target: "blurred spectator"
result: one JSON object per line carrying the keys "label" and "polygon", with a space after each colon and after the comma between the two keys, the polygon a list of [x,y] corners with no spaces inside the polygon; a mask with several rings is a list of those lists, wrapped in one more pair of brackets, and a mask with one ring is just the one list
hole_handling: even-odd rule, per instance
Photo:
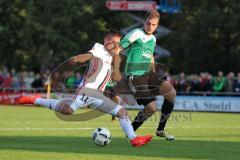
{"label": "blurred spectator", "polygon": [[14,68],[13,70],[12,68],[11,73],[13,80],[11,86],[12,87],[15,89],[19,89],[20,87],[18,76]]}
{"label": "blurred spectator", "polygon": [[20,87],[19,81],[17,76],[14,76],[13,79],[11,86],[12,87],[15,89],[19,89]]}
{"label": "blurred spectator", "polygon": [[43,81],[41,77],[40,78],[40,74],[36,74],[36,78],[33,80],[32,85],[31,83],[32,88],[43,88]]}
{"label": "blurred spectator", "polygon": [[44,88],[47,88],[48,82],[49,84],[48,79],[49,74],[50,76],[50,71],[48,70],[44,72],[42,76],[43,84],[44,84]]}
{"label": "blurred spectator", "polygon": [[[51,78],[51,86],[53,90],[60,91],[62,87],[61,78],[60,73],[58,72],[54,72]],[[46,85],[49,85],[47,84],[49,83],[47,79],[46,83],[47,81]]]}
{"label": "blurred spectator", "polygon": [[195,74],[194,74],[190,76],[190,78],[189,85],[190,83],[189,90],[191,92],[196,91],[200,91],[200,85],[199,76]]}
{"label": "blurred spectator", "polygon": [[6,75],[9,74],[7,67],[3,66],[2,73],[3,77],[4,77],[8,76]]}
{"label": "blurred spectator", "polygon": [[2,85],[3,88],[10,88],[13,81],[13,79],[11,75],[9,74],[11,73],[7,73],[5,77],[4,78]]}
{"label": "blurred spectator", "polygon": [[34,80],[34,74],[31,70],[31,72],[26,72],[28,71],[24,72],[24,75],[25,79],[24,77],[25,85],[26,90],[27,89],[31,89],[31,85]]}
{"label": "blurred spectator", "polygon": [[200,90],[203,91],[207,91],[206,86],[208,82],[208,73],[201,72],[200,75]]}
{"label": "blurred spectator", "polygon": [[168,73],[167,76],[167,81],[168,81],[173,85],[176,90],[177,88],[177,78],[175,78],[174,74],[173,76]]}
{"label": "blurred spectator", "polygon": [[179,78],[179,80],[177,82],[177,90],[179,93],[183,93],[186,92],[187,85],[186,82],[187,84],[185,77],[185,73],[181,72]]}
{"label": "blurred spectator", "polygon": [[215,77],[213,86],[213,90],[216,92],[220,92],[224,91],[225,77],[224,78],[223,73],[224,72],[220,71],[219,70],[218,75],[219,76]]}
{"label": "blurred spectator", "polygon": [[26,86],[25,82],[25,78],[24,75],[25,77],[24,72],[20,72],[19,75],[18,79],[19,85],[20,88],[24,89]]}
{"label": "blurred spectator", "polygon": [[228,74],[226,78],[226,81],[224,87],[226,92],[233,92],[234,82],[234,74],[235,73],[232,72],[228,73]]}
{"label": "blurred spectator", "polygon": [[0,87],[2,84],[4,79],[2,71],[0,69]]}
{"label": "blurred spectator", "polygon": [[207,76],[207,81],[204,87],[204,90],[202,91],[213,91],[213,82],[214,84],[212,77],[212,75],[208,73]]}
{"label": "blurred spectator", "polygon": [[240,71],[237,75],[237,78],[234,82],[234,91],[240,93]]}

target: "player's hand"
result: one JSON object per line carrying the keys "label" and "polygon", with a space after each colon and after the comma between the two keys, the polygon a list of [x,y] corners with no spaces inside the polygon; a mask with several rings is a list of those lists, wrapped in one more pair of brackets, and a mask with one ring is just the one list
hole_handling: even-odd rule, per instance
{"label": "player's hand", "polygon": [[121,81],[122,77],[122,76],[121,72],[117,71],[113,71],[112,75],[112,79],[116,81]]}
{"label": "player's hand", "polygon": [[77,59],[75,55],[73,58],[72,56],[69,60],[70,65],[71,64],[75,64],[77,61]]}

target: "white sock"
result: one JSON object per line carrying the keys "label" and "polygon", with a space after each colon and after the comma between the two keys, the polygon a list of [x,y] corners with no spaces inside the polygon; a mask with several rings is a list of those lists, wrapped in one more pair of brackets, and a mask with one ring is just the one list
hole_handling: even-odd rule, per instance
{"label": "white sock", "polygon": [[58,111],[58,107],[57,106],[59,105],[57,105],[60,101],[61,100],[53,99],[48,99],[38,98],[35,100],[35,104],[38,105],[48,108],[52,110]]}
{"label": "white sock", "polygon": [[128,117],[124,117],[119,119],[121,127],[130,140],[134,139],[136,136],[136,135],[132,126],[131,122]]}

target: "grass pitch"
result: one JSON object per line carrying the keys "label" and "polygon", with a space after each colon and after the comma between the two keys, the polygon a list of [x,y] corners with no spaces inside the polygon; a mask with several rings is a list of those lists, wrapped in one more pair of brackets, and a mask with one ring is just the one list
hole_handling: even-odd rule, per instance
{"label": "grass pitch", "polygon": [[[169,132],[176,136],[176,140],[170,142],[156,137],[154,133],[158,124],[159,114],[156,114],[150,119],[136,132],[141,135],[150,133],[154,135],[153,141],[148,145],[138,148],[134,148],[127,142],[123,133],[117,121],[111,122],[111,117],[107,115],[89,121],[75,122],[69,122],[60,120],[56,117],[54,112],[44,108],[32,107],[14,107],[0,106],[0,160],[22,160],[33,160],[52,159],[63,160],[67,159],[72,160],[104,160],[109,159],[113,160],[117,159],[132,160],[149,160],[153,159],[160,160],[164,159],[177,160],[187,159],[192,160],[204,159],[213,160],[227,159],[236,160],[240,159],[240,114],[212,113],[184,112],[174,112],[169,121],[167,128]],[[105,127],[110,129],[112,136],[112,141],[107,147],[99,147],[92,143],[91,134],[96,127]],[[130,111],[131,120],[136,115],[137,111]]]}

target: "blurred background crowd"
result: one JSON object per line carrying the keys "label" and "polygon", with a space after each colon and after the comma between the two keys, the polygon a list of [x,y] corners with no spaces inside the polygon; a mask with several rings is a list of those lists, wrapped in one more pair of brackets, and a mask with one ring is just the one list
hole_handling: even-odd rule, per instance
{"label": "blurred background crowd", "polygon": [[177,75],[172,75],[174,76],[169,77],[169,79],[175,87],[180,95],[181,93],[202,92],[236,92],[240,93],[240,73],[239,71],[236,75],[234,72],[230,72],[226,74],[225,74],[221,71],[220,70],[217,74],[213,74],[213,75],[207,72],[203,72],[199,74],[193,74],[187,75],[183,72]]}
{"label": "blurred background crowd", "polygon": [[[189,94],[195,92],[219,92],[226,93],[224,92],[233,93],[240,93],[240,72],[236,73],[232,72],[226,73],[220,71],[215,74],[211,74],[207,72],[202,72],[199,74],[187,74],[183,72],[173,75],[168,75],[168,79],[174,86],[179,94]],[[49,71],[45,71],[43,74],[35,73],[32,71],[25,71],[17,72],[13,69],[9,71],[6,67],[2,67],[0,71],[0,90],[30,90],[45,91],[48,79]],[[64,82],[66,86],[77,86],[81,83],[82,79],[82,74],[78,72],[77,73],[71,74]]]}

